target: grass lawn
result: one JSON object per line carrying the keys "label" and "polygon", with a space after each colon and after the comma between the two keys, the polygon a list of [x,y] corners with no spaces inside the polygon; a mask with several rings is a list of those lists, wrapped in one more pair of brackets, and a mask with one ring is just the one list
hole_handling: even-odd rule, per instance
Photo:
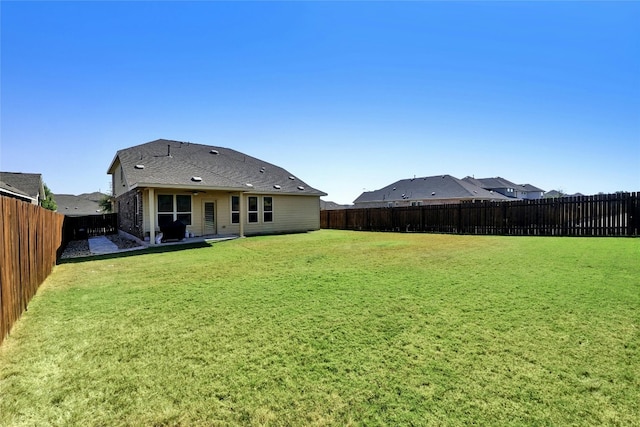
{"label": "grass lawn", "polygon": [[0,426],[43,425],[115,426],[122,425],[283,425],[594,425],[640,425],[640,239],[499,237],[354,232],[323,230],[307,234],[257,237],[229,241],[202,248],[68,263],[56,267],[0,349]]}

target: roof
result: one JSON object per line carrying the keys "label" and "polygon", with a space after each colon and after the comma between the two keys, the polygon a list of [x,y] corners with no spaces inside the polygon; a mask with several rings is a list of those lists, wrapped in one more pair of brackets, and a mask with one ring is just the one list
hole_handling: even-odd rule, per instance
{"label": "roof", "polygon": [[466,177],[462,180],[472,183],[485,189],[489,189],[514,188],[514,189],[518,187],[518,185],[506,179],[501,177],[485,178],[478,178]]}
{"label": "roof", "polygon": [[400,180],[379,190],[362,193],[353,203],[389,202],[407,200],[429,200],[464,199],[471,200],[475,199],[484,200],[508,200],[510,199],[498,193],[491,192],[466,181],[456,178],[450,175],[440,175],[435,176]]}
{"label": "roof", "polygon": [[77,195],[59,194],[54,195],[58,212],[67,216],[79,216],[98,215],[104,213],[99,203],[102,198],[106,196],[105,194],[98,192]]}
{"label": "roof", "polygon": [[37,200],[39,197],[44,199],[44,191],[42,178],[42,174],[31,173],[1,172],[0,173],[0,181],[4,183],[4,189],[11,188],[18,190],[23,195],[27,195],[32,199]]}
{"label": "roof", "polygon": [[226,190],[322,196],[327,194],[308,185],[298,177],[275,165],[237,151],[228,148],[169,140],[161,139],[118,151],[108,170],[108,174],[114,174],[118,163],[122,165],[126,183],[130,189],[141,187],[163,187],[211,190]]}
{"label": "roof", "polygon": [[328,201],[320,200],[320,210],[336,210],[347,209],[352,207],[352,205],[340,204],[330,201]]}
{"label": "roof", "polygon": [[523,184],[518,186],[518,189],[525,191],[532,192],[543,192],[545,191],[541,189],[530,184]]}
{"label": "roof", "polygon": [[14,187],[13,186],[2,181],[0,181],[0,194],[26,201],[32,201],[37,199],[32,198],[26,193]]}
{"label": "roof", "polygon": [[506,179],[501,177],[485,178],[477,178],[466,176],[463,180],[489,190],[496,189],[511,188],[516,189],[520,191],[537,192],[543,192],[545,191],[530,184],[516,184]]}

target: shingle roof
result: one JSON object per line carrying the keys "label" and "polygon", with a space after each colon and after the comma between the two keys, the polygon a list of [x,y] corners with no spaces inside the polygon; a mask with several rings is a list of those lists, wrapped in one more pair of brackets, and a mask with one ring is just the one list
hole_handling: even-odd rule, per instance
{"label": "shingle roof", "polygon": [[34,200],[36,199],[31,197],[26,193],[21,190],[14,187],[13,186],[2,181],[0,181],[0,194],[3,194],[23,200],[28,201]]}
{"label": "shingle roof", "polygon": [[161,139],[118,151],[107,173],[114,173],[118,160],[122,164],[126,182],[130,189],[137,187],[158,187],[167,186],[171,187],[213,189],[295,194],[324,196],[326,193],[311,187],[299,178],[280,167],[229,148],[203,145],[192,143]]}
{"label": "shingle roof", "polygon": [[506,179],[501,177],[485,178],[475,178],[467,177],[463,179],[463,180],[474,184],[486,189],[518,188],[518,185]]}
{"label": "shingle roof", "polygon": [[530,192],[544,192],[544,190],[534,186],[530,184],[523,184],[518,186],[519,189]]}
{"label": "shingle roof", "polygon": [[99,192],[97,192],[78,195],[60,194],[53,195],[56,202],[58,212],[67,216],[77,216],[98,215],[103,213],[99,201],[106,195]]}
{"label": "shingle roof", "polygon": [[435,176],[400,180],[381,189],[369,192],[362,193],[353,203],[382,202],[390,202],[407,200],[475,199],[490,200],[508,200],[508,198],[500,194],[491,192],[468,182],[461,180],[450,175],[440,175]]}
{"label": "shingle roof", "polygon": [[27,195],[33,199],[37,199],[39,197],[44,198],[43,189],[43,183],[41,174],[29,173],[0,172],[0,181],[1,181]]}
{"label": "shingle roof", "polygon": [[476,178],[467,176],[462,180],[490,190],[495,189],[512,188],[520,191],[537,192],[543,192],[545,191],[530,184],[516,184],[506,179],[501,177],[487,178]]}

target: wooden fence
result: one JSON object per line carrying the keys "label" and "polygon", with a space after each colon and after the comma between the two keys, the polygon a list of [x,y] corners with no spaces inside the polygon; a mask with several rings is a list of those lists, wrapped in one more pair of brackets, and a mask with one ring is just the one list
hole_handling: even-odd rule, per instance
{"label": "wooden fence", "polygon": [[27,307],[28,302],[35,294],[39,286],[51,272],[56,262],[56,253],[62,242],[62,229],[64,216],[46,209],[11,198],[0,196],[0,272],[0,343],[4,340],[13,325]]}
{"label": "wooden fence", "polygon": [[84,239],[91,237],[103,235],[114,234],[118,232],[117,225],[117,213],[106,214],[83,216],[76,217],[66,216],[64,220],[63,233],[63,238],[65,242],[72,240]]}
{"label": "wooden fence", "polygon": [[357,208],[321,211],[321,228],[372,231],[422,232],[490,235],[569,236],[640,236],[640,193],[616,193],[618,194],[534,200],[523,200],[504,202],[489,202],[383,208]]}

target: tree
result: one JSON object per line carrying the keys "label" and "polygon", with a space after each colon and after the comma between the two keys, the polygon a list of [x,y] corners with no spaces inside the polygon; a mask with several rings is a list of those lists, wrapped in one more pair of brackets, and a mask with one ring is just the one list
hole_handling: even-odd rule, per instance
{"label": "tree", "polygon": [[111,196],[107,195],[105,195],[99,200],[99,205],[101,209],[104,213],[111,213],[112,211],[112,207]]}
{"label": "tree", "polygon": [[58,210],[57,209],[57,204],[55,201],[53,194],[46,184],[44,184],[44,189],[45,195],[44,193],[45,198],[41,201],[41,206],[46,209],[54,211]]}

